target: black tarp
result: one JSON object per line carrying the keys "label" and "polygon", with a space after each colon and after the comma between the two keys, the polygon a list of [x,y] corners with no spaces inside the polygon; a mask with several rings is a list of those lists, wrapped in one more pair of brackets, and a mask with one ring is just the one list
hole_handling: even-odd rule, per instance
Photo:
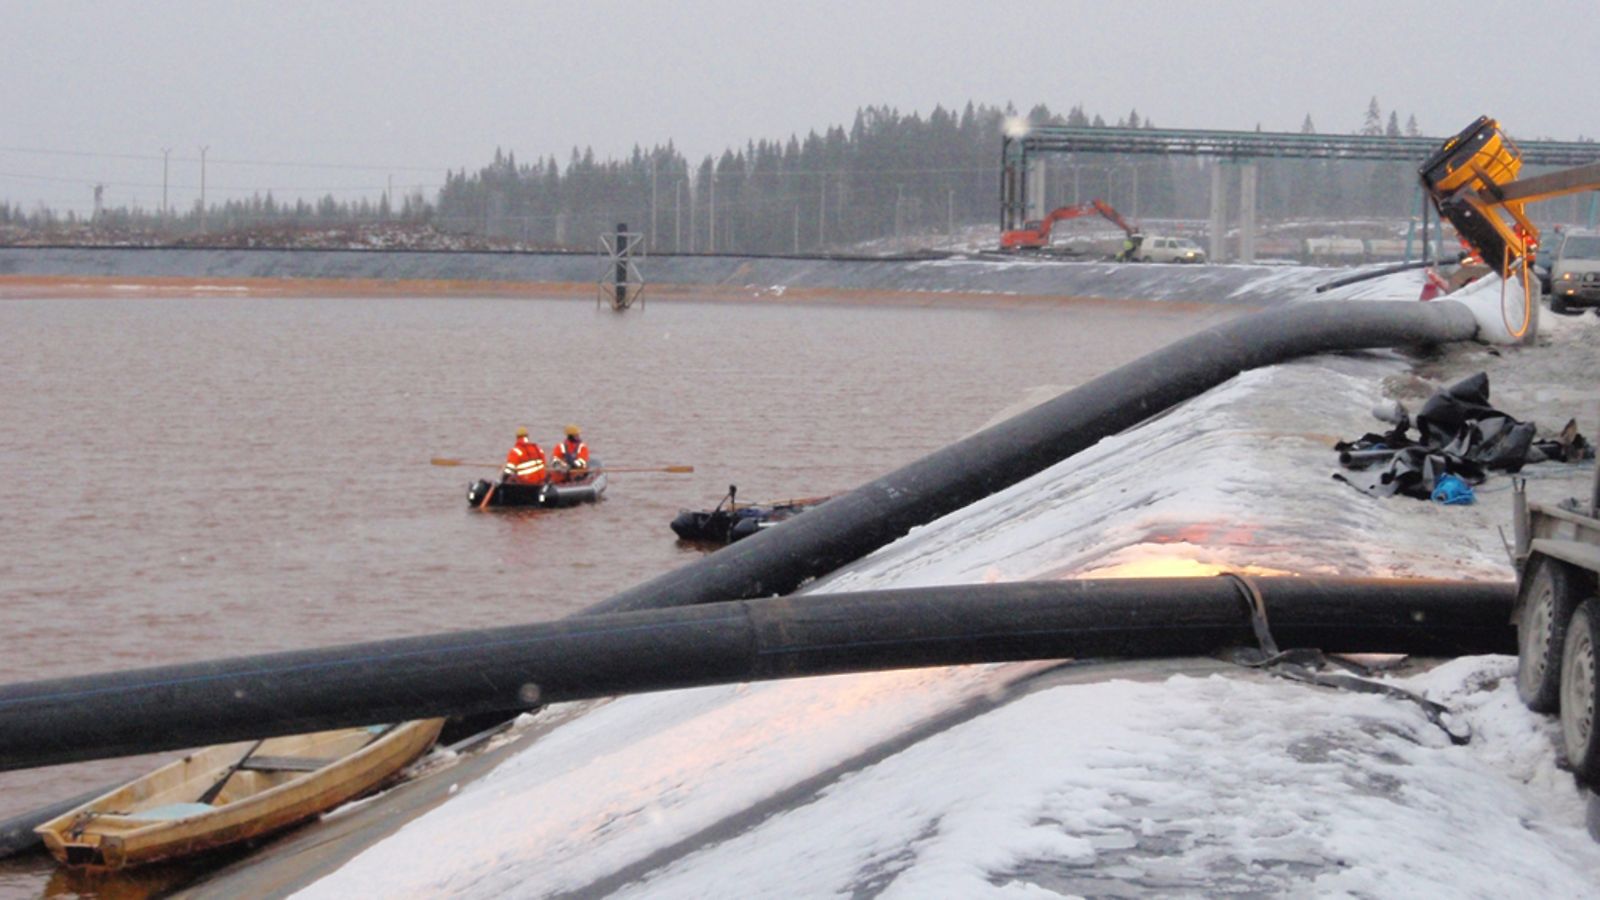
{"label": "black tarp", "polygon": [[1454,475],[1471,485],[1482,483],[1490,471],[1516,472],[1527,464],[1548,461],[1576,461],[1594,456],[1592,446],[1576,429],[1576,421],[1569,421],[1555,438],[1538,440],[1536,423],[1520,421],[1490,405],[1488,374],[1479,372],[1437,392],[1427,400],[1415,418],[1416,437],[1411,435],[1413,420],[1398,404],[1389,417],[1396,427],[1387,433],[1372,433],[1334,445],[1344,468],[1365,472],[1364,477],[1334,476],[1367,493],[1384,496],[1395,494],[1430,499],[1442,475]]}

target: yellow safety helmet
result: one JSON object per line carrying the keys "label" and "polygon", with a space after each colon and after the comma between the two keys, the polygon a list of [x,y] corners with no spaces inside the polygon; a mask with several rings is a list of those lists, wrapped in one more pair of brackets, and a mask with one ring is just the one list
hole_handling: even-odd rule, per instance
{"label": "yellow safety helmet", "polygon": [[565,425],[565,435],[571,437],[579,436],[580,430],[578,426],[574,424]]}
{"label": "yellow safety helmet", "polygon": [[519,427],[516,432],[516,436],[520,438],[528,436],[529,433],[527,427]]}

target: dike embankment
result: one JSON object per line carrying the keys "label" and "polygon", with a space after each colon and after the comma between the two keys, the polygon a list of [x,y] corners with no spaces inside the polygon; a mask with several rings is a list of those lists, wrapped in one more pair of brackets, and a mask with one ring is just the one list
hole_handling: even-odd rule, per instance
{"label": "dike embankment", "polygon": [[[594,294],[606,263],[595,253],[104,247],[0,247],[0,297],[180,294],[345,295],[392,294],[519,295]],[[1333,276],[1329,269],[1226,265],[1202,267],[1014,258],[986,254],[906,257],[675,255],[641,257],[639,264],[649,296],[835,298],[856,296],[927,302],[973,298],[1132,300],[1265,306],[1279,302],[1287,294],[1303,294]]]}

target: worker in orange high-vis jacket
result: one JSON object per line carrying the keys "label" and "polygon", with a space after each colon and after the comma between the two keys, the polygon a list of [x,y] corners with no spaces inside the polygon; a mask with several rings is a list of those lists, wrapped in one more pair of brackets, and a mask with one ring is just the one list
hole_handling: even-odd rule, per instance
{"label": "worker in orange high-vis jacket", "polygon": [[567,425],[564,431],[564,439],[553,447],[550,460],[551,478],[552,483],[563,483],[573,481],[581,481],[588,474],[589,464],[589,449],[582,439],[578,425]]}
{"label": "worker in orange high-vis jacket", "polygon": [[528,431],[525,427],[517,429],[515,443],[508,452],[506,462],[502,472],[502,483],[537,484],[545,483],[547,476],[546,461],[542,449],[528,438]]}

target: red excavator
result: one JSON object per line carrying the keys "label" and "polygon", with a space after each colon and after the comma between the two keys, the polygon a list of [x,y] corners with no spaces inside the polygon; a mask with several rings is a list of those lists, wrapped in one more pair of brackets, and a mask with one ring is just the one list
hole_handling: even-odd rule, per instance
{"label": "red excavator", "polygon": [[1138,229],[1126,222],[1115,209],[1103,200],[1096,199],[1086,203],[1054,209],[1040,222],[1030,223],[1023,229],[1003,232],[1001,236],[1000,249],[1004,251],[1041,250],[1049,247],[1054,223],[1087,215],[1098,214],[1117,225],[1130,237],[1137,241]]}

